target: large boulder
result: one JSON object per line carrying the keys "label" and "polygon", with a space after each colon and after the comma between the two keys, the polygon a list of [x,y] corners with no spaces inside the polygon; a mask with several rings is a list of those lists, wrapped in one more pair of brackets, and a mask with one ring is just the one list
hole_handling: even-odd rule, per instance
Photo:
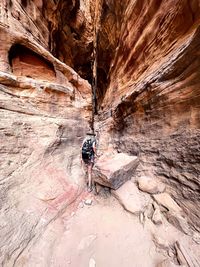
{"label": "large boulder", "polygon": [[151,177],[146,176],[142,176],[138,178],[137,183],[138,181],[138,186],[140,190],[151,194],[155,194],[162,193],[165,189],[165,185],[156,179],[151,178]]}
{"label": "large boulder", "polygon": [[138,164],[138,158],[135,156],[129,156],[128,154],[122,153],[116,153],[118,154],[109,155],[100,157],[95,166],[94,171],[94,180],[98,183],[111,188],[114,189],[118,189],[119,187],[133,176],[136,168]]}

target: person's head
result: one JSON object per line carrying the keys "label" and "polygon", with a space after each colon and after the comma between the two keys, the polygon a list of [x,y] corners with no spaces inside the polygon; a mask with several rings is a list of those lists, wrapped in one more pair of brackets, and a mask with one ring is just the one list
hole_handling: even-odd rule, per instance
{"label": "person's head", "polygon": [[86,138],[88,139],[95,140],[95,136],[96,136],[94,132],[92,131],[88,131],[86,134]]}

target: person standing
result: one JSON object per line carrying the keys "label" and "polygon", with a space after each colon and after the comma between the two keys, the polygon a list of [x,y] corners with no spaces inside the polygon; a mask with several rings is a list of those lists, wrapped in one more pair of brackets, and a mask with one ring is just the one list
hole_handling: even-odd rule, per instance
{"label": "person standing", "polygon": [[82,162],[84,165],[86,169],[87,177],[87,186],[88,192],[91,192],[94,186],[94,183],[92,179],[92,169],[94,165],[96,153],[96,141],[95,134],[92,132],[88,132],[82,144],[82,150],[81,148],[82,158]]}

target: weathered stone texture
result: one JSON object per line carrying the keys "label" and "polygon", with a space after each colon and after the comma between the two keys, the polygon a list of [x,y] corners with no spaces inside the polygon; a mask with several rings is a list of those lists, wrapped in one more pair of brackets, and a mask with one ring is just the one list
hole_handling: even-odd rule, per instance
{"label": "weathered stone texture", "polygon": [[[99,131],[101,152],[106,151],[108,145],[119,152],[123,152],[139,156],[141,164],[137,170],[139,176],[148,175],[159,178],[167,185],[167,191],[171,193],[187,214],[190,222],[196,229],[200,230],[199,219],[200,208],[199,200],[200,185],[199,181],[200,171],[200,143],[199,139],[200,123],[200,56],[200,1],[140,1],[124,1],[119,13],[119,5],[112,5],[112,1],[107,1],[107,8],[105,12],[112,14],[120,25],[114,32],[105,30],[109,28],[103,16],[100,32],[104,33],[108,40],[115,39],[116,47],[115,53],[109,61],[110,63],[106,76],[106,86],[100,98],[101,104],[96,124]],[[105,64],[103,58],[99,58],[99,65]],[[100,50],[105,51],[102,40]]]}
{"label": "weathered stone texture", "polygon": [[74,202],[82,190],[83,180],[83,175],[80,165],[80,147],[91,120],[91,88],[88,82],[82,79],[75,71],[53,56],[48,49],[49,36],[48,23],[42,13],[43,2],[39,1],[0,1],[0,55],[0,135],[1,139],[0,152],[0,185],[1,189],[0,204],[1,209],[0,216],[0,266],[19,266],[18,259],[22,252],[26,251],[44,232],[49,223],[63,213],[70,204]]}
{"label": "weathered stone texture", "polygon": [[53,55],[58,58],[65,63],[76,70],[82,77],[92,82],[92,62],[94,57],[93,52],[94,27],[95,15],[95,6],[98,1],[88,0],[80,1],[63,0],[59,1],[44,1],[43,8],[43,12],[48,21],[49,29],[49,48]]}
{"label": "weathered stone texture", "polygon": [[151,202],[151,198],[146,194],[141,194],[138,189],[136,185],[131,181],[127,181],[126,183],[122,185],[119,189],[110,191],[112,192],[112,193],[119,201],[124,208],[126,210],[130,212],[135,215],[138,215],[144,212],[144,211]]}
{"label": "weathered stone texture", "polygon": [[[98,114],[95,126],[98,131],[99,146],[98,153],[103,154],[107,152],[127,153],[140,159],[137,175],[155,177],[166,185],[166,194],[171,195],[186,217],[193,231],[200,231],[200,207],[199,203],[200,183],[200,50],[200,1],[156,0],[147,1],[77,0],[33,0],[13,1],[1,0],[0,5],[0,133],[1,140],[0,151],[1,208],[0,219],[1,242],[0,265],[9,266],[19,266],[19,262],[24,260],[18,257],[31,246],[45,230],[47,225],[61,214],[80,193],[82,182],[82,175],[79,158],[81,141],[91,120],[91,87],[88,82],[93,80],[92,72],[94,57],[94,40],[97,41],[96,57],[97,61],[97,98]],[[186,232],[180,217],[178,221],[174,214],[168,214],[168,220],[180,226]],[[132,193],[127,190],[128,199]],[[98,31],[94,37],[94,32],[98,27]]]}

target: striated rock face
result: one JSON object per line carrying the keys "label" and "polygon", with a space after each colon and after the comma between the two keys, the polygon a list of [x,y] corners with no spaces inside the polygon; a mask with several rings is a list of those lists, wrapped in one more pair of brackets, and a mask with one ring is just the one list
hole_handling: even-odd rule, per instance
{"label": "striated rock face", "polygon": [[[167,189],[185,211],[193,227],[200,230],[199,218],[200,210],[199,199],[200,185],[199,181],[200,171],[200,78],[200,1],[155,1],[141,1],[125,1],[122,6],[106,0],[106,7],[103,11],[99,33],[99,56],[98,67],[106,65],[105,80],[103,89],[101,81],[99,81],[98,93],[99,113],[96,126],[99,130],[100,140],[100,148],[102,152],[107,149],[108,145],[119,152],[124,152],[140,156],[140,166],[138,170],[138,176],[145,175],[159,178],[167,185]],[[110,47],[115,48],[114,53],[109,53],[110,57],[108,60],[107,53]],[[102,78],[100,73],[99,80]]]}
{"label": "striated rock face", "polygon": [[49,36],[49,48],[53,55],[74,69],[80,74],[82,78],[92,81],[92,63],[94,55],[93,56],[94,23],[96,19],[95,10],[98,10],[95,5],[98,5],[98,1],[87,0],[75,1],[70,0],[52,1],[43,0],[43,13],[48,22]]}
{"label": "striated rock face", "polygon": [[80,167],[79,153],[81,144],[91,119],[91,88],[88,82],[82,79],[75,71],[53,56],[48,49],[49,35],[47,20],[43,17],[41,7],[43,1],[0,1],[0,55],[0,135],[1,139],[0,152],[0,186],[1,190],[0,203],[1,212],[0,217],[0,266],[23,266],[18,261],[22,252],[27,251],[45,231],[48,225],[66,210],[76,199],[82,191],[83,179],[83,174]]}
{"label": "striated rock face", "polygon": [[[99,144],[98,153],[125,153],[139,158],[140,164],[133,179],[143,176],[154,177],[167,187],[161,195],[161,206],[164,199],[171,203],[171,198],[181,210],[181,215],[188,219],[192,231],[200,231],[200,207],[199,203],[200,183],[200,50],[200,1],[156,0],[115,1],[107,0],[94,1],[90,0],[0,0],[0,135],[1,139],[0,152],[0,184],[1,188],[0,205],[0,233],[1,239],[0,266],[23,266],[23,251],[30,253],[31,247],[45,231],[47,226],[64,212],[76,199],[82,191],[83,178],[79,157],[81,144],[92,118],[91,87],[89,83],[97,81],[96,100],[98,114],[95,119],[95,127],[98,133]],[[121,189],[117,197],[123,202],[128,199],[127,207],[132,196],[132,189],[127,187],[130,182]],[[168,214],[168,220],[185,228],[181,224],[182,216],[178,222],[174,214]]]}

